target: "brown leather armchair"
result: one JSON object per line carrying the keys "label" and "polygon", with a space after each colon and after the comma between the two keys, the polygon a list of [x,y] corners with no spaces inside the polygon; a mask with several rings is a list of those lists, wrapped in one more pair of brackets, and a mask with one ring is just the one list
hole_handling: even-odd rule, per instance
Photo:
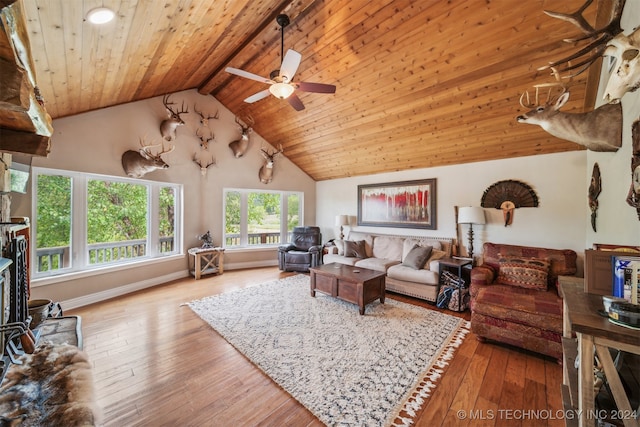
{"label": "brown leather armchair", "polygon": [[315,267],[322,264],[323,247],[322,246],[322,238],[320,228],[315,226],[302,226],[293,228],[292,235],[292,242],[285,244],[279,246],[278,255],[279,269],[285,271],[291,271],[308,272],[310,267]]}

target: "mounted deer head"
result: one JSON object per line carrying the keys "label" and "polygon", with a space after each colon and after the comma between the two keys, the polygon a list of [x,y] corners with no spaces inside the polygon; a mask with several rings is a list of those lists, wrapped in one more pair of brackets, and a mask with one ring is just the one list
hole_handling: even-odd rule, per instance
{"label": "mounted deer head", "polygon": [[183,102],[180,111],[174,111],[171,106],[175,104],[169,101],[170,94],[163,97],[163,103],[168,113],[169,118],[162,121],[160,125],[160,131],[162,136],[164,140],[168,141],[172,141],[176,139],[176,128],[185,124],[181,117],[181,114],[185,114],[188,113],[188,107],[186,110]]}
{"label": "mounted deer head", "polygon": [[[622,109],[620,105],[606,104],[592,111],[585,113],[565,113],[558,110],[565,105],[569,98],[569,93],[566,85],[560,83],[559,74],[554,70],[558,83],[536,85],[536,102],[531,104],[528,92],[523,93],[520,99],[521,106],[526,109],[532,108],[531,110],[517,117],[517,122],[538,125],[552,135],[584,146],[591,151],[606,152],[616,152],[622,145]],[[551,98],[551,88],[545,103],[540,104],[538,88],[558,86],[562,87],[562,92],[557,98]],[[527,101],[524,103],[525,95]]]}
{"label": "mounted deer head", "polygon": [[214,157],[213,156],[209,162],[205,164],[201,159],[197,159],[197,156],[194,152],[193,158],[194,159],[192,159],[195,164],[199,166],[202,176],[205,176],[209,167],[215,165],[216,161]]}
{"label": "mounted deer head", "polygon": [[[140,140],[141,149],[137,151],[129,150],[122,154],[122,160],[121,158],[123,168],[127,176],[134,178],[140,178],[146,174],[155,170],[169,168],[169,165],[162,160],[161,155],[163,154],[172,152],[176,147],[171,145],[169,149],[165,149],[163,143],[159,144],[145,145],[144,139],[142,137]],[[151,153],[152,148],[162,146],[162,150],[156,154]]]}
{"label": "mounted deer head", "polygon": [[239,126],[241,131],[241,135],[240,139],[232,141],[229,145],[234,155],[234,157],[239,158],[243,156],[246,152],[248,148],[249,144],[249,135],[252,131],[251,127],[255,123],[253,119],[249,114],[242,120],[236,115],[235,120]]}
{"label": "mounted deer head", "polygon": [[208,150],[209,143],[214,140],[214,134],[212,130],[209,130],[209,136],[205,136],[200,132],[200,128],[196,129],[196,137],[197,135],[201,142],[200,147],[206,150]]}
{"label": "mounted deer head", "polygon": [[640,28],[634,31],[631,35],[627,36],[621,33],[609,42],[603,55],[610,56],[615,58],[615,70],[610,76],[605,90],[604,97],[604,102],[619,102],[623,95],[628,92],[632,92],[636,90],[640,87]]}
{"label": "mounted deer head", "polygon": [[261,153],[265,159],[263,166],[259,169],[259,178],[261,183],[268,184],[272,181],[273,177],[273,169],[275,157],[283,153],[282,145],[279,145],[279,149],[277,151],[271,152],[268,151],[263,148],[261,149]]}
{"label": "mounted deer head", "polygon": [[194,103],[194,112],[198,114],[200,117],[200,122],[203,126],[208,127],[209,127],[209,120],[212,119],[219,119],[219,110],[217,110],[214,116],[211,116],[207,115],[206,118],[202,112],[197,110],[197,107]]}

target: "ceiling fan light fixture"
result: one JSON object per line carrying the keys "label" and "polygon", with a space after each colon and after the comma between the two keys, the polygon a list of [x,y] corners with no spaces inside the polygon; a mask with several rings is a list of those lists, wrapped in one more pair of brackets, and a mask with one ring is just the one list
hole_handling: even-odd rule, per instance
{"label": "ceiling fan light fixture", "polygon": [[269,88],[271,94],[280,99],[285,99],[289,97],[294,91],[294,87],[292,85],[285,83],[273,83]]}
{"label": "ceiling fan light fixture", "polygon": [[104,24],[110,22],[115,16],[115,12],[109,8],[103,7],[98,7],[91,10],[87,13],[87,20],[93,24]]}

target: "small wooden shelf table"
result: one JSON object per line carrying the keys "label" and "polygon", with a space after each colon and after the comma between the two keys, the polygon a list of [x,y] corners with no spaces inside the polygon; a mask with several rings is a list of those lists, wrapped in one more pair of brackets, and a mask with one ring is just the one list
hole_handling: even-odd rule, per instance
{"label": "small wooden shelf table", "polygon": [[[222,274],[224,270],[224,248],[218,247],[206,248],[199,247],[187,249],[190,256],[190,272],[196,280],[200,279],[202,275],[213,274]],[[192,257],[193,259],[193,265],[191,262]]]}

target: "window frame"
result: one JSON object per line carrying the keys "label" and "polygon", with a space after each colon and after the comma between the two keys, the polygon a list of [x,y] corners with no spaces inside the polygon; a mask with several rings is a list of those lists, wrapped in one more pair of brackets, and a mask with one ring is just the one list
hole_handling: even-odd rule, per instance
{"label": "window frame", "polygon": [[[222,207],[222,247],[228,250],[242,250],[261,249],[278,247],[279,245],[289,241],[289,230],[287,229],[288,203],[290,195],[297,195],[299,200],[299,206],[298,213],[299,219],[298,223],[301,227],[304,223],[304,191],[270,190],[258,189],[236,188],[223,188],[222,195],[223,200]],[[248,195],[251,193],[263,193],[276,194],[280,195],[280,242],[275,244],[267,244],[249,245],[248,220]],[[226,220],[227,193],[236,192],[240,193],[240,244],[232,246],[227,245]]]}
{"label": "window frame", "polygon": [[[38,202],[37,186],[39,176],[48,175],[64,176],[71,179],[71,206],[70,251],[71,265],[54,270],[39,272],[33,267],[31,274],[35,286],[41,281],[48,279],[57,279],[71,275],[85,273],[114,271],[130,265],[138,265],[167,259],[172,256],[184,256],[183,247],[183,207],[184,189],[182,184],[154,181],[117,176],[72,171],[41,167],[32,167],[31,190],[32,242],[30,246],[30,256],[34,263],[38,263],[37,252],[37,244],[38,220],[37,216]],[[120,182],[135,185],[141,185],[147,187],[147,212],[146,219],[147,223],[146,248],[145,255],[136,257],[101,263],[90,264],[88,249],[88,233],[87,218],[88,184],[90,180],[97,180],[111,182]],[[172,252],[160,252],[160,246],[159,225],[160,189],[168,186],[174,190],[174,247]]]}

